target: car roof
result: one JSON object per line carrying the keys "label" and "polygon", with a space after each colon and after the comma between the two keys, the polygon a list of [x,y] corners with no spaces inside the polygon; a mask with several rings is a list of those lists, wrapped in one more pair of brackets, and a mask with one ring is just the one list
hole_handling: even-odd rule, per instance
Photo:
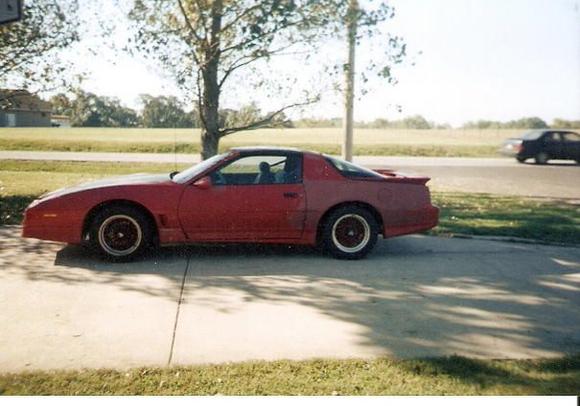
{"label": "car roof", "polygon": [[521,138],[524,140],[534,140],[538,139],[544,134],[550,130],[532,130],[523,134]]}
{"label": "car roof", "polygon": [[267,146],[246,146],[242,147],[234,147],[229,150],[245,154],[258,153],[256,154],[277,153],[304,153],[320,155],[320,153],[316,152],[303,150],[296,148],[289,147]]}
{"label": "car roof", "polygon": [[578,132],[572,130],[562,129],[553,129],[545,131],[548,132],[553,132],[569,134],[575,134],[580,135]]}
{"label": "car roof", "polygon": [[568,134],[573,134],[580,135],[574,131],[558,129],[546,129],[542,130],[533,130],[529,131],[522,135],[521,139],[530,141],[532,140],[536,140],[543,136],[545,134],[561,133]]}

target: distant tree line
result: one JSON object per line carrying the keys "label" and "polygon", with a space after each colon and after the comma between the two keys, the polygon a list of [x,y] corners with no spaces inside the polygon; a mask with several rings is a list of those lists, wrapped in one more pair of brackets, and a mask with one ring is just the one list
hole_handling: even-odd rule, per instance
{"label": "distant tree line", "polygon": [[[201,128],[200,115],[196,109],[188,109],[175,96],[153,96],[145,94],[139,96],[142,109],[138,111],[122,105],[119,99],[112,97],[101,96],[78,89],[72,95],[58,94],[48,99],[52,104],[53,114],[68,116],[72,127],[118,127],[173,128]],[[233,109],[220,109],[219,114],[220,126],[236,127],[243,126],[269,116],[271,113],[262,113],[254,102],[237,110]],[[267,126],[272,127],[288,127],[292,124],[282,112]]]}
{"label": "distant tree line", "polygon": [[[409,116],[400,120],[388,120],[384,118],[379,118],[369,122],[358,121],[354,123],[355,128],[387,129],[447,129],[452,127],[448,124],[440,124],[429,121],[420,115],[415,115],[413,116]],[[340,128],[342,125],[342,118],[319,119],[308,118],[293,121],[293,125],[298,128]]]}
{"label": "distant tree line", "polygon": [[[201,117],[196,109],[189,109],[174,96],[153,96],[146,94],[140,95],[140,102],[142,109],[138,111],[122,105],[118,98],[101,96],[81,90],[76,90],[72,96],[58,94],[50,98],[54,114],[68,116],[73,127],[133,127],[156,128],[201,128]],[[470,129],[527,129],[552,128],[580,128],[580,120],[566,120],[557,118],[549,125],[539,117],[526,117],[505,122],[486,120],[471,121],[464,124],[461,128]],[[356,122],[354,127],[374,129],[452,129],[449,124],[430,121],[420,115],[412,115],[399,120],[391,120],[379,118],[369,122]],[[241,127],[271,116],[271,112],[264,113],[254,102],[237,109],[219,109],[219,128]],[[264,127],[309,128],[341,128],[343,118],[305,118],[291,121],[283,112],[276,115],[276,119]]]}
{"label": "distant tree line", "polygon": [[[549,125],[539,117],[525,117],[518,119],[505,122],[486,120],[471,121],[464,124],[461,128],[468,129],[534,129],[549,128],[580,129],[580,120],[568,120],[557,118]],[[412,115],[399,120],[388,120],[384,118],[379,118],[369,122],[355,122],[354,127],[359,128],[386,129],[418,129],[422,130],[433,129],[452,129],[451,125],[447,123],[437,123],[426,119],[420,115]],[[342,118],[317,119],[313,118],[307,118],[293,121],[294,127],[301,128],[340,128],[342,125]]]}
{"label": "distant tree line", "polygon": [[555,118],[551,124],[551,128],[572,129],[580,129],[580,120],[567,120],[559,118]]}
{"label": "distant tree line", "polygon": [[480,120],[476,121],[468,122],[463,125],[463,128],[470,129],[520,129],[524,128],[529,129],[537,129],[548,128],[549,126],[545,121],[538,117],[525,117],[517,120],[513,120],[505,122],[485,120]]}
{"label": "distant tree line", "polygon": [[580,129],[580,120],[567,120],[559,118],[554,119],[550,125],[540,118],[538,117],[525,117],[517,120],[513,120],[504,122],[485,120],[480,120],[472,122],[468,122],[464,124],[463,128],[470,129],[534,129],[551,128],[558,129],[556,128],[565,129]]}

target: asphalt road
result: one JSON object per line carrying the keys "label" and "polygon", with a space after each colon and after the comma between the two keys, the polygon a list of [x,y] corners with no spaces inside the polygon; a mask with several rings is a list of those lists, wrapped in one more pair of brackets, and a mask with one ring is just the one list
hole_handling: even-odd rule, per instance
{"label": "asphalt road", "polygon": [[[540,166],[529,164],[518,164],[515,159],[503,158],[451,158],[393,157],[360,156],[355,158],[355,162],[373,168],[391,168],[414,174],[429,175],[432,179],[430,184],[434,190],[471,192],[540,197],[559,199],[580,200],[580,166],[568,161],[553,161],[550,165]],[[153,154],[133,153],[129,154],[109,153],[33,152],[0,151],[0,159],[93,161],[124,162],[192,163],[200,161],[199,155],[177,154]]]}
{"label": "asphalt road", "polygon": [[162,250],[139,262],[127,264],[106,264],[74,247],[19,238],[19,227],[0,227],[0,372],[40,369],[69,369],[102,367],[125,368],[138,366],[212,363],[258,359],[304,359],[326,357],[340,358],[389,356],[410,357],[460,354],[473,357],[512,358],[552,357],[580,351],[580,248],[519,244],[488,241],[412,236],[381,241],[366,261],[341,261],[321,256],[312,249],[292,247],[220,246]]}

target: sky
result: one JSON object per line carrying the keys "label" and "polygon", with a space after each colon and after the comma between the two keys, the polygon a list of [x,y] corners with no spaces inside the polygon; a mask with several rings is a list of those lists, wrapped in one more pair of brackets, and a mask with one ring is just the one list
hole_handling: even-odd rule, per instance
{"label": "sky", "polygon": [[[407,43],[409,58],[394,70],[398,83],[392,86],[383,81],[372,80],[369,93],[358,98],[355,105],[355,120],[370,121],[378,118],[397,119],[418,113],[433,121],[458,126],[467,121],[482,119],[505,121],[527,116],[538,116],[549,122],[555,118],[580,119],[580,0],[391,0],[397,15],[384,26],[384,30],[403,37]],[[138,107],[138,94],[180,94],[173,81],[158,68],[139,58],[105,51],[97,56],[86,53],[85,48],[98,39],[88,37],[68,52],[82,60],[80,67],[89,74],[82,87],[99,94],[117,97],[128,106]],[[340,117],[342,113],[342,95],[329,91],[319,103],[298,114],[307,117]],[[253,99],[267,111],[272,102],[259,92],[241,91],[242,96],[225,99],[223,105],[232,108]],[[282,62],[287,73],[293,73],[306,84],[309,74],[298,59]],[[361,68],[375,50],[363,45],[357,52],[357,62]],[[347,53],[343,43],[332,43],[327,46],[335,54]],[[280,61],[272,61],[273,66],[282,65]]]}

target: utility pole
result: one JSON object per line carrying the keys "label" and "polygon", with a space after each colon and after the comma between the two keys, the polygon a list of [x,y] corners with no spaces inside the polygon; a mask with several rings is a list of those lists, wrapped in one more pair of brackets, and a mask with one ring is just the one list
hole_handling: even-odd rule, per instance
{"label": "utility pole", "polygon": [[353,149],[353,121],[354,99],[354,84],[355,62],[355,56],[356,38],[358,18],[358,0],[349,0],[349,5],[346,19],[348,54],[348,62],[344,65],[345,83],[344,95],[345,111],[343,121],[343,131],[342,158],[349,162],[352,161]]}

